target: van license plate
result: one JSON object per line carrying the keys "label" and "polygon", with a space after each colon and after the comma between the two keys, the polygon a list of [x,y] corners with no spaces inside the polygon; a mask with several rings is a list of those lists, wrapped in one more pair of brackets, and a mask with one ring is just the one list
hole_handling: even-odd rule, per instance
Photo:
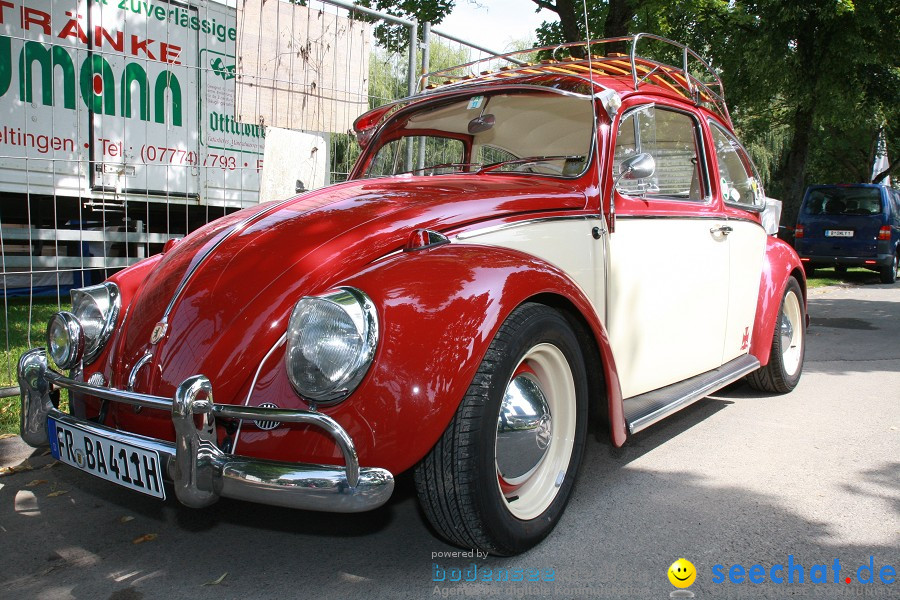
{"label": "van license plate", "polygon": [[854,232],[851,230],[825,230],[825,237],[853,237]]}
{"label": "van license plate", "polygon": [[48,429],[51,452],[54,458],[98,477],[130,489],[165,500],[165,494],[158,452],[142,448],[96,435],[80,428],[61,423],[48,417]]}

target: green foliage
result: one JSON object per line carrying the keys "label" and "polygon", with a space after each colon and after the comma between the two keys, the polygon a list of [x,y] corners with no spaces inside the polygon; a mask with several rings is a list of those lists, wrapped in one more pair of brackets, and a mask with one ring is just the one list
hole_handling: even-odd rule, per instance
{"label": "green foliage", "polygon": [[[407,63],[404,57],[381,47],[376,47],[370,55],[369,66],[369,108],[374,108],[404,97],[408,95]],[[330,147],[332,168],[331,177],[332,183],[346,180],[352,167],[361,153],[361,149],[354,135],[349,132],[345,134],[332,134]],[[433,41],[430,45],[430,71],[445,69],[467,62],[469,58],[468,50],[462,47],[453,47]],[[419,56],[421,64],[421,50]]]}
{"label": "green foliage", "polygon": [[[429,22],[433,24],[438,24],[451,12],[455,4],[455,0],[357,0],[357,5],[376,10],[401,18],[416,20],[420,23]],[[409,47],[409,30],[401,25],[390,24],[383,21],[378,21],[374,29],[374,34],[380,46],[391,52],[400,52]],[[375,20],[361,13],[357,13],[356,18],[374,23]]]}
{"label": "green foliage", "polygon": [[[60,309],[55,301],[36,300],[30,307],[27,300],[9,298],[2,331],[3,341],[5,349],[0,360],[0,387],[18,386],[15,369],[19,358],[28,348],[45,345],[44,339],[47,323],[52,315]],[[11,433],[18,433],[20,397],[15,396],[0,399],[0,434]]]}
{"label": "green foliage", "polygon": [[[856,2],[849,0],[757,0],[750,2],[723,0],[607,0],[589,3],[589,25],[592,37],[598,37],[613,4],[625,4],[629,10],[628,32],[647,31],[686,43],[708,59],[721,74],[735,127],[758,166],[769,194],[785,201],[785,223],[794,220],[804,186],[813,183],[870,181],[877,136],[883,129],[889,152],[900,153],[900,35],[900,5],[891,0]],[[537,32],[541,46],[566,41],[563,33],[565,18],[562,14],[560,23],[545,23]],[[581,5],[573,2],[569,21],[583,21]],[[558,11],[561,3],[550,0],[530,0],[535,4]],[[584,25],[578,24],[579,39],[584,39]]]}

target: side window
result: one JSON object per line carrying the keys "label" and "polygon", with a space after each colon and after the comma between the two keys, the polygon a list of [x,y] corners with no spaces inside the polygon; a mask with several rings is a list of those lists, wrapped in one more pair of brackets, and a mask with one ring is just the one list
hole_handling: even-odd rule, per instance
{"label": "side window", "polygon": [[727,203],[747,207],[762,208],[765,204],[765,198],[760,180],[750,159],[743,147],[731,134],[716,123],[710,122],[712,137],[717,157],[719,181],[724,199]]}
{"label": "side window", "polygon": [[704,173],[703,156],[699,144],[700,137],[698,123],[690,115],[653,106],[645,106],[634,110],[624,116],[619,126],[614,155],[614,176],[618,175],[621,162],[641,152],[652,154],[656,167],[653,177],[638,180],[620,181],[618,189],[623,194],[686,200],[702,201],[707,195]]}
{"label": "side window", "polygon": [[[444,169],[440,165],[463,163],[465,155],[465,144],[459,139],[430,136],[410,136],[393,140],[379,148],[377,153],[368,166],[365,177],[369,178],[394,175],[415,170],[416,174],[441,174],[445,172],[456,172],[456,169]],[[422,143],[425,149],[423,168],[418,169],[413,165],[407,165],[407,156],[419,157]]]}

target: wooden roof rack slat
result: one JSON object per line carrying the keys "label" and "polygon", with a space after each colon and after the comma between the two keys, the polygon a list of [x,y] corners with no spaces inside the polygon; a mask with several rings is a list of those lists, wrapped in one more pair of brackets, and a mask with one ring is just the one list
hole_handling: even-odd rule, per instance
{"label": "wooden roof rack slat", "polygon": [[[430,77],[436,77],[447,82],[439,86],[427,86],[428,93],[455,85],[495,79],[500,73],[505,79],[516,75],[567,74],[582,76],[593,74],[608,76],[631,76],[633,89],[637,91],[641,85],[649,81],[692,100],[697,104],[707,104],[730,125],[731,120],[725,100],[721,78],[705,59],[683,44],[653,34],[639,33],[632,36],[619,37],[564,44],[511,52],[469,62],[423,75],[420,82],[426,81]],[[638,45],[641,40],[655,41],[676,48],[681,56],[680,65],[669,64],[638,54]],[[601,44],[617,43],[630,43],[630,52],[594,56],[592,47]],[[515,56],[523,56],[542,51],[550,52],[553,58],[542,60],[536,63],[523,63]],[[591,58],[565,57],[556,57],[557,52],[574,47],[584,48]],[[514,64],[474,74],[475,66],[503,59]],[[689,66],[693,64],[699,65],[710,80],[705,81],[690,73]],[[459,75],[459,71],[469,71],[468,75]]]}

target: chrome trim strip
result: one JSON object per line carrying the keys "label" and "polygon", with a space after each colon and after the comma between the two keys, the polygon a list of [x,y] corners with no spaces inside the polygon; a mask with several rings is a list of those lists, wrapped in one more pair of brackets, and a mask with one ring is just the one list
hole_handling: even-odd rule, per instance
{"label": "chrome trim strip", "polygon": [[[717,368],[684,381],[624,400],[626,417],[629,433],[634,434],[650,426],[671,414],[699,400],[759,368],[760,364],[757,358],[747,354],[739,357]],[[646,413],[629,420],[628,413],[629,404],[633,405],[643,403],[652,410]],[[671,400],[665,399],[668,394],[673,395]]]}
{"label": "chrome trim strip", "polygon": [[451,241],[461,241],[511,228],[540,223],[569,220],[595,220],[602,221],[601,217],[595,214],[581,214],[577,215],[572,215],[548,217],[542,217],[490,226],[480,229],[462,232],[458,234],[451,236]]}
{"label": "chrome trim strip", "polygon": [[[276,342],[265,355],[257,368],[253,378],[246,397],[242,406],[248,406],[259,377],[264,366],[276,349],[285,343],[287,334],[285,332]],[[235,433],[232,449],[232,453],[236,453],[241,431],[243,420],[241,420]]]}
{"label": "chrome trim strip", "polygon": [[[210,381],[202,375],[191,376],[179,386],[173,400],[114,390],[109,390],[75,382],[50,370],[43,348],[24,353],[19,362],[18,370],[22,407],[20,423],[23,440],[34,447],[48,445],[48,416],[97,436],[115,440],[158,452],[165,472],[174,484],[176,495],[182,503],[192,507],[207,506],[221,496],[293,508],[334,512],[357,512],[374,509],[386,502],[393,491],[394,477],[388,470],[372,467],[360,468],[352,440],[339,424],[326,415],[304,411],[277,410],[214,404]],[[259,419],[308,423],[323,428],[330,433],[344,454],[346,466],[279,462],[226,454],[215,443],[215,416],[242,419]],[[50,399],[51,382],[68,389],[77,390],[110,400],[170,410],[176,432],[174,443],[116,430],[59,412]],[[200,429],[194,424],[197,413],[203,416]]]}
{"label": "chrome trim strip", "polygon": [[655,220],[659,219],[682,220],[712,220],[726,222],[745,222],[762,227],[761,223],[749,218],[736,217],[725,215],[618,215],[616,220]]}

